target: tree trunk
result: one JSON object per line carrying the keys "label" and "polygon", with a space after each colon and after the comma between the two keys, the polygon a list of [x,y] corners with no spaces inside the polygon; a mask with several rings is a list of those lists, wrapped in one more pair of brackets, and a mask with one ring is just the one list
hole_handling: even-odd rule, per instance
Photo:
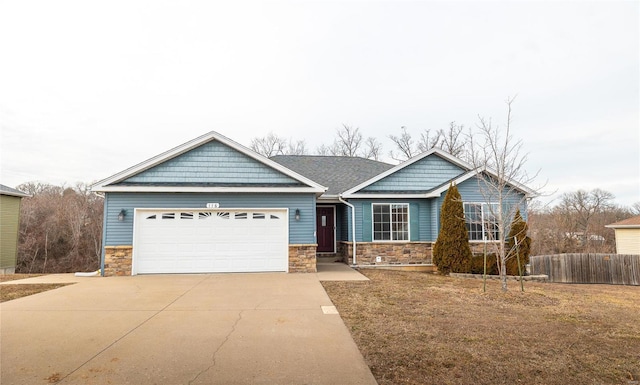
{"label": "tree trunk", "polygon": [[506,264],[506,259],[507,258],[503,259],[501,264],[500,267],[500,274],[501,288],[503,292],[507,292],[508,290],[507,283]]}

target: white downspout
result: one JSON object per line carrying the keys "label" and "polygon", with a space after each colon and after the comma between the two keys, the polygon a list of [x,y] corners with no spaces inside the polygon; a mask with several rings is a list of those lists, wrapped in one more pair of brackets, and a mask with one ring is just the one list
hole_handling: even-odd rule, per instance
{"label": "white downspout", "polygon": [[342,194],[338,195],[338,200],[351,208],[352,220],[351,219],[352,227],[352,231],[353,253],[353,266],[357,265],[356,260],[356,238],[355,213],[355,209],[354,205],[351,204],[344,200],[343,201]]}

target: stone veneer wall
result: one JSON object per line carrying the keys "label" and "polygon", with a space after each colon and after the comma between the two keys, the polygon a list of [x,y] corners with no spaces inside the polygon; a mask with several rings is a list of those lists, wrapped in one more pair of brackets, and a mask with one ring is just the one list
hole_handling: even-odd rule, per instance
{"label": "stone veneer wall", "polygon": [[[469,242],[470,248],[472,252],[473,256],[477,256],[484,255],[485,243],[483,242]],[[496,242],[487,242],[486,244],[486,248],[487,254],[495,254],[495,247],[497,246]]]}
{"label": "stone veneer wall", "polygon": [[[406,243],[388,242],[357,242],[357,265],[432,265],[432,250],[435,242],[410,242]],[[352,242],[338,242],[337,249],[338,258],[342,258],[342,261],[348,264],[353,264],[353,249]],[[473,256],[479,256],[484,254],[484,243],[478,242],[470,242],[470,246]],[[487,254],[494,253],[493,249],[495,245],[491,244],[487,244]],[[381,256],[381,262],[376,262],[376,256]]]}
{"label": "stone veneer wall", "polygon": [[[104,276],[124,276],[131,275],[132,263],[132,246],[107,246],[105,249],[105,255]],[[317,244],[303,244],[301,245],[289,245],[289,272],[295,272],[316,273],[316,254]]]}
{"label": "stone veneer wall", "polygon": [[[432,242],[409,242],[405,243],[391,242],[357,242],[357,265],[395,265],[432,264]],[[338,246],[338,254],[342,255],[344,261],[349,264],[353,264],[353,247],[351,242],[340,242]],[[380,262],[375,262],[378,256],[382,258]]]}
{"label": "stone veneer wall", "polygon": [[295,244],[293,245],[289,244],[289,273],[313,273],[317,272],[316,265],[316,256],[317,244]]}
{"label": "stone veneer wall", "polygon": [[105,246],[104,276],[127,276],[131,275],[132,265],[132,254],[133,246]]}

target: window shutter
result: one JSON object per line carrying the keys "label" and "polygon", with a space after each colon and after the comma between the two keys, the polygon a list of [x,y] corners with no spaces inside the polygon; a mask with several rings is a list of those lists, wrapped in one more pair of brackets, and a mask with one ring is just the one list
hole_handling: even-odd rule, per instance
{"label": "window shutter", "polygon": [[372,211],[370,202],[363,202],[362,205],[362,242],[372,242]]}
{"label": "window shutter", "polygon": [[409,208],[410,228],[409,241],[419,241],[420,239],[419,207],[419,203],[410,203]]}

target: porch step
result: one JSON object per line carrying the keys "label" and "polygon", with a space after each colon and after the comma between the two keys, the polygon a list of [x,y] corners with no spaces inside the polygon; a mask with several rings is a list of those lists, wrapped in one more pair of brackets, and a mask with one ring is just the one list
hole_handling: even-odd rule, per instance
{"label": "porch step", "polygon": [[317,255],[316,258],[317,263],[326,263],[341,262],[342,260],[343,259],[339,256],[335,255]]}

